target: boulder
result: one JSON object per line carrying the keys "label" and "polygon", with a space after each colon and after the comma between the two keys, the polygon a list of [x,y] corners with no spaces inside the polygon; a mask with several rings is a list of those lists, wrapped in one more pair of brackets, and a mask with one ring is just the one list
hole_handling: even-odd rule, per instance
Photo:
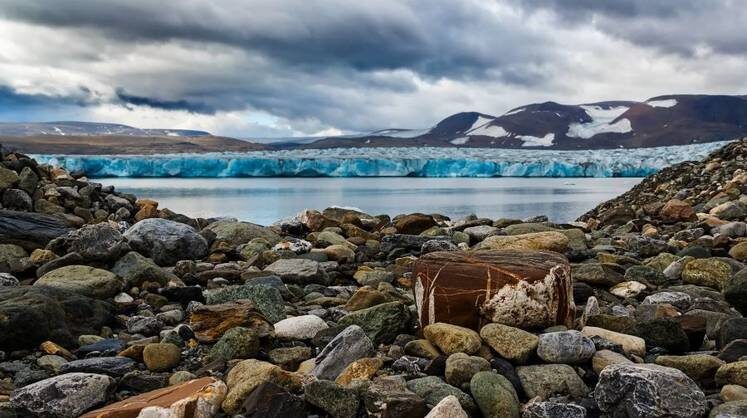
{"label": "boulder", "polygon": [[355,390],[342,387],[333,382],[325,380],[317,380],[304,386],[304,399],[309,403],[323,410],[333,418],[342,418],[353,417],[357,415],[360,402]]}
{"label": "boulder", "polygon": [[298,396],[292,394],[283,388],[275,384],[268,382],[261,384],[247,397],[242,406],[244,416],[248,418],[294,418],[307,416],[306,405],[303,399]]}
{"label": "boulder", "polygon": [[326,278],[326,273],[322,268],[320,263],[314,260],[297,258],[280,259],[265,267],[265,270],[280,277],[285,283],[294,283],[303,285],[313,283],[323,283]]}
{"label": "boulder", "polygon": [[590,337],[597,336],[616,344],[621,345],[623,349],[626,353],[642,356],[646,354],[646,343],[644,339],[639,337],[612,331],[598,327],[586,326],[581,331],[585,336]]}
{"label": "boulder", "polygon": [[520,404],[517,393],[511,383],[503,376],[494,372],[488,371],[481,371],[472,377],[469,385],[471,393],[475,400],[484,418],[519,418]]}
{"label": "boulder", "polygon": [[167,272],[156,264],[154,261],[134,251],[130,251],[118,260],[112,268],[112,272],[123,279],[128,286],[140,286],[145,281],[157,283],[163,287],[170,281],[176,279],[176,276]]}
{"label": "boulder", "polygon": [[72,231],[60,217],[30,212],[24,212],[5,210],[0,210],[0,242],[18,244],[27,250],[31,250],[46,246],[51,240],[67,234]]}
{"label": "boulder", "polygon": [[208,242],[191,227],[185,224],[161,218],[153,218],[141,220],[127,230],[124,235],[133,249],[150,258],[157,264],[161,266],[172,266],[181,260],[199,260],[208,255]]}
{"label": "boulder", "polygon": [[212,223],[205,227],[204,230],[215,232],[216,241],[220,241],[225,242],[235,248],[242,244],[247,243],[253,239],[260,238],[267,240],[272,245],[277,244],[282,238],[271,229],[260,225],[247,222],[242,222],[230,219],[226,219]]}
{"label": "boulder", "polygon": [[85,225],[79,229],[73,231],[65,236],[60,238],[60,245],[64,247],[64,251],[57,252],[60,254],[75,252],[79,254],[86,260],[109,261],[115,260],[130,249],[120,232],[107,222],[102,223]]}
{"label": "boulder", "polygon": [[272,323],[277,322],[285,318],[284,306],[284,302],[280,292],[277,288],[264,285],[251,285],[229,286],[204,292],[206,303],[210,305],[218,304],[240,300],[251,300],[256,306],[259,311]]}
{"label": "boulder", "polygon": [[419,213],[412,214],[403,216],[397,219],[394,225],[398,233],[404,234],[417,235],[426,230],[436,225],[436,221],[431,216]]}
{"label": "boulder", "polygon": [[406,306],[399,302],[391,302],[381,304],[368,308],[355,311],[343,316],[337,323],[341,326],[358,325],[364,330],[375,345],[383,343],[391,343],[396,336],[407,331],[409,327],[410,317],[410,313]]}
{"label": "boulder", "polygon": [[723,288],[723,293],[724,299],[728,302],[743,315],[747,314],[747,269],[743,269],[736,274],[729,280],[728,280]]}
{"label": "boulder", "polygon": [[587,411],[583,406],[571,403],[566,403],[554,401],[533,401],[525,405],[522,415],[522,418],[588,418]]}
{"label": "boulder", "polygon": [[558,324],[572,326],[575,307],[573,301],[570,268],[565,257],[557,253],[541,251],[491,250],[469,254],[460,252],[434,252],[423,256],[415,263],[414,270],[415,285],[414,291],[421,327],[437,322],[444,322],[479,330],[482,323],[493,322],[521,328],[550,326]]}
{"label": "boulder", "polygon": [[76,360],[68,362],[62,365],[60,369],[61,373],[71,373],[78,372],[104,374],[114,377],[120,377],[134,370],[136,366],[135,361],[129,358],[117,356],[111,357],[94,357]]}
{"label": "boulder", "polygon": [[272,383],[290,391],[296,391],[301,389],[301,376],[295,373],[285,371],[275,365],[265,362],[253,359],[248,359],[240,362],[233,367],[228,373],[225,380],[228,390],[222,404],[222,408],[225,413],[234,415],[239,413],[243,404],[246,399],[257,387],[266,382]]}
{"label": "boulder", "polygon": [[68,373],[36,382],[16,390],[11,394],[10,401],[13,407],[29,412],[33,416],[48,416],[62,418],[76,418],[86,411],[106,401],[109,393],[113,390],[116,384],[114,379],[106,375],[86,373]]}
{"label": "boulder", "polygon": [[701,259],[694,259],[685,264],[681,274],[684,283],[710,287],[715,289],[720,290],[726,285],[731,276],[732,270],[730,265],[724,261],[714,258],[705,258]]}
{"label": "boulder", "polygon": [[242,327],[234,327],[225,332],[219,341],[211,348],[207,358],[208,361],[227,361],[238,358],[243,359],[251,358],[255,357],[259,350],[260,346],[260,341],[259,336],[255,330]]}
{"label": "boulder", "polygon": [[571,366],[562,364],[548,364],[544,365],[521,366],[517,367],[516,371],[520,380],[525,393],[530,398],[539,397],[542,399],[547,399],[554,394],[567,395],[576,398],[584,397],[589,391],[586,385]]}
{"label": "boulder", "polygon": [[181,351],[178,346],[171,343],[152,343],[145,346],[142,353],[143,361],[148,369],[155,372],[168,371],[178,365],[181,359]]}
{"label": "boulder", "polygon": [[302,315],[296,317],[286,318],[274,324],[275,334],[277,338],[289,340],[307,340],[312,338],[320,331],[328,328],[327,322],[315,315]]}
{"label": "boulder", "polygon": [[654,362],[658,365],[674,368],[683,372],[689,377],[697,382],[706,383],[712,383],[714,377],[717,370],[725,363],[717,357],[705,354],[693,354],[680,356],[666,355],[658,356]]}
{"label": "boulder", "polygon": [[692,207],[687,203],[677,199],[671,199],[664,204],[659,213],[660,217],[666,222],[683,222],[695,219],[695,212]]}
{"label": "boulder", "polygon": [[427,340],[440,349],[444,354],[449,355],[460,352],[472,354],[478,351],[482,343],[478,333],[470,329],[446,323],[435,323],[426,326],[423,330],[423,334]]}
{"label": "boulder", "polygon": [[374,416],[403,417],[420,417],[426,415],[427,409],[426,405],[423,399],[405,386],[405,381],[400,377],[381,377],[372,382],[362,394],[365,407],[368,413]]}
{"label": "boulder", "polygon": [[546,362],[551,363],[573,364],[586,362],[587,360],[591,359],[596,351],[594,342],[578,331],[572,330],[540,334],[537,349],[537,355]]}
{"label": "boulder", "polygon": [[261,338],[272,335],[272,326],[251,301],[245,300],[238,301],[215,305],[200,305],[191,312],[189,322],[198,340],[207,343],[215,342],[230,329],[239,326],[255,330]]}
{"label": "boulder", "polygon": [[196,417],[210,417],[215,415],[219,410],[227,391],[226,385],[220,380],[210,377],[197,379],[136,395],[84,414],[79,418],[125,418],[150,417],[187,418]]}
{"label": "boulder", "polygon": [[734,384],[743,386],[747,386],[747,361],[742,360],[722,365],[717,370],[715,375],[716,383],[720,385],[729,384]]}
{"label": "boulder", "polygon": [[364,357],[369,357],[373,355],[374,351],[374,345],[361,327],[354,325],[350,325],[328,343],[315,359],[316,364],[311,373],[319,379],[335,380],[346,367],[354,361]]}
{"label": "boulder", "polygon": [[456,387],[466,390],[469,388],[470,381],[475,374],[482,371],[486,371],[490,370],[490,363],[484,358],[476,356],[472,356],[462,353],[455,353],[448,357],[445,364],[445,378],[446,382]]}
{"label": "boulder", "polygon": [[70,265],[53,270],[47,273],[34,282],[34,286],[41,286],[64,290],[76,293],[93,298],[102,299],[106,299],[112,297],[121,291],[123,287],[123,283],[115,274],[105,270],[83,265]]}
{"label": "boulder", "polygon": [[502,357],[514,363],[522,364],[526,363],[535,352],[537,348],[539,340],[536,335],[520,329],[500,324],[489,324],[480,329],[480,335],[484,341]]}
{"label": "boulder", "polygon": [[692,380],[679,370],[652,364],[615,364],[607,367],[600,374],[598,383],[594,391],[594,397],[601,411],[611,416],[623,416],[633,418],[665,417],[698,418],[702,417],[706,411],[705,395]]}
{"label": "boulder", "polygon": [[510,235],[504,236],[498,235],[490,236],[475,246],[474,250],[488,249],[493,250],[544,250],[562,253],[566,252],[569,247],[569,239],[565,234],[555,231],[549,231],[545,232],[540,232],[517,235]]}
{"label": "boulder", "polygon": [[429,412],[424,418],[468,418],[467,414],[461,406],[457,397],[450,395],[444,398],[435,406]]}
{"label": "boulder", "polygon": [[411,380],[407,382],[407,388],[424,399],[427,404],[436,406],[442,400],[448,396],[452,395],[456,397],[461,405],[468,413],[473,414],[477,411],[477,407],[471,397],[459,389],[446,383],[440,378],[436,376],[429,376]]}
{"label": "boulder", "polygon": [[102,326],[108,323],[111,319],[112,306],[107,303],[78,294],[63,290],[40,286],[25,286],[21,287],[0,287],[0,346],[0,350],[8,351],[34,348],[44,341],[50,340],[66,346],[76,345],[76,336],[82,334],[98,334]]}

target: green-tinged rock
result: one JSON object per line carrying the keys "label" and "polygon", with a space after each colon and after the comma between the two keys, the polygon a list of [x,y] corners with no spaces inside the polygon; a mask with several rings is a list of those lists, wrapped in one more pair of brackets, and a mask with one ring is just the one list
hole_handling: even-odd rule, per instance
{"label": "green-tinged rock", "polygon": [[717,357],[704,354],[694,354],[692,355],[674,356],[668,355],[658,356],[655,361],[656,364],[674,368],[680,370],[697,382],[706,382],[713,379],[717,370],[725,363]]}
{"label": "green-tinged rock", "polygon": [[162,286],[167,284],[171,280],[176,279],[176,276],[167,272],[161,268],[152,260],[134,251],[131,251],[119,259],[112,268],[112,272],[123,279],[128,286],[139,286],[145,281],[158,283]]}
{"label": "green-tinged rock", "polygon": [[248,285],[230,286],[205,292],[206,303],[209,305],[219,304],[244,299],[248,299],[253,301],[259,311],[267,318],[270,323],[275,323],[281,320],[285,319],[284,302],[280,291],[276,288],[263,285]]}
{"label": "green-tinged rock", "polygon": [[228,219],[215,222],[203,228],[216,233],[216,241],[223,241],[234,247],[247,243],[256,238],[262,238],[266,240],[272,245],[277,244],[282,238],[269,228],[247,222],[242,222]]}
{"label": "green-tinged rock", "polygon": [[255,357],[259,351],[260,345],[260,338],[257,332],[252,329],[241,327],[234,327],[226,332],[220,339],[211,349],[208,355],[208,361],[226,361],[234,359],[246,359]]}
{"label": "green-tinged rock", "polygon": [[470,379],[478,372],[490,370],[490,363],[484,358],[476,356],[472,356],[462,353],[456,353],[449,356],[446,361],[445,368],[445,379],[447,383],[467,391],[469,388]]}
{"label": "green-tinged rock", "polygon": [[731,275],[731,266],[726,262],[713,258],[706,258],[704,259],[693,259],[685,265],[682,271],[682,278],[684,283],[705,286],[720,290],[726,285]]}
{"label": "green-tinged rock", "polygon": [[410,313],[406,306],[399,302],[390,302],[352,312],[342,317],[338,322],[339,325],[346,327],[352,325],[357,325],[361,327],[375,344],[386,343],[392,342],[397,335],[408,330],[410,319]]}
{"label": "green-tinged rock", "polygon": [[8,271],[13,273],[23,271],[32,266],[31,265],[27,258],[29,256],[22,246],[11,244],[0,244],[0,271]]}
{"label": "green-tinged rock", "polygon": [[516,369],[519,378],[523,388],[528,398],[539,397],[543,399],[548,399],[552,394],[568,395],[572,397],[579,398],[586,396],[589,391],[589,389],[571,366],[560,364],[548,364],[544,365],[521,366]]}
{"label": "green-tinged rock", "polygon": [[69,291],[93,298],[102,299],[106,299],[112,297],[121,291],[123,287],[123,283],[115,274],[105,270],[83,265],[70,265],[53,270],[40,277],[34,284],[34,286],[42,286],[55,288]]}
{"label": "green-tinged rock", "polygon": [[520,403],[516,392],[512,384],[503,376],[494,372],[488,371],[481,371],[473,376],[469,384],[471,392],[484,418],[518,418],[520,415]]}
{"label": "green-tinged rock", "polygon": [[304,386],[304,399],[309,403],[321,409],[334,418],[345,418],[358,416],[357,414],[360,402],[356,391],[342,387],[331,381],[321,380],[317,380]]}
{"label": "green-tinged rock", "polygon": [[463,408],[470,413],[473,414],[477,412],[477,406],[469,395],[457,388],[448,384],[435,375],[411,380],[407,382],[407,388],[425,400],[427,404],[434,406],[447,396],[452,395],[456,397]]}
{"label": "green-tinged rock", "polygon": [[500,324],[495,323],[484,326],[480,331],[480,335],[484,341],[500,355],[504,358],[512,362],[520,364],[525,364],[535,352],[539,341],[537,336],[521,329]]}

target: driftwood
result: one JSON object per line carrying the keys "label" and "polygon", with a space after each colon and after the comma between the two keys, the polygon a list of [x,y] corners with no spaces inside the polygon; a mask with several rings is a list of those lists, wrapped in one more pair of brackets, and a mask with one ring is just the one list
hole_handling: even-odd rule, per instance
{"label": "driftwood", "polygon": [[46,215],[37,213],[6,210],[0,210],[0,243],[8,243],[20,245],[26,249],[31,250],[45,246],[51,240],[66,234],[72,230],[61,218],[51,215]]}
{"label": "driftwood", "polygon": [[571,326],[574,318],[574,307],[569,263],[563,255],[549,251],[513,250],[487,250],[470,253],[458,252],[434,252],[423,256],[415,263],[414,270],[415,283],[414,290],[421,328],[434,322],[444,322],[478,330],[486,322],[496,322],[523,328],[544,327],[559,324]]}

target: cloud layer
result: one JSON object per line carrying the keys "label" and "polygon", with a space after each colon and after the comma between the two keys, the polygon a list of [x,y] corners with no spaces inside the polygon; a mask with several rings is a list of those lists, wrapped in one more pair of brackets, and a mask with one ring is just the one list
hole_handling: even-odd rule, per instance
{"label": "cloud layer", "polygon": [[0,120],[30,120],[78,119],[127,123],[137,126],[205,129],[218,134],[248,137],[330,134],[393,127],[425,127],[454,112],[472,110],[495,115],[531,101],[586,102],[605,99],[641,99],[665,93],[744,93],[747,64],[747,36],[741,26],[747,15],[740,2],[727,0],[622,0],[613,2],[544,0],[468,1],[428,0],[357,2],[334,0],[312,2],[301,0],[188,0],[164,4],[143,0],[58,0],[52,5],[44,0],[0,0]]}

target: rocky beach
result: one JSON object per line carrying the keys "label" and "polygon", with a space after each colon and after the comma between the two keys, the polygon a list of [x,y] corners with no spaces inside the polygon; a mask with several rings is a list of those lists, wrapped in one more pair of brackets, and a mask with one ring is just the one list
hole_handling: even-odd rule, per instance
{"label": "rocky beach", "polygon": [[747,244],[747,138],[730,143],[701,161],[681,163],[661,170],[621,196],[598,206],[570,224],[555,224],[542,215],[527,219],[448,218],[437,214],[372,215],[345,208],[310,209],[266,227],[234,219],[193,219],[86,178],[84,174],[42,164],[18,152],[1,153],[0,187],[0,417],[179,418],[232,417],[414,417],[631,418],[656,417],[747,417]]}

